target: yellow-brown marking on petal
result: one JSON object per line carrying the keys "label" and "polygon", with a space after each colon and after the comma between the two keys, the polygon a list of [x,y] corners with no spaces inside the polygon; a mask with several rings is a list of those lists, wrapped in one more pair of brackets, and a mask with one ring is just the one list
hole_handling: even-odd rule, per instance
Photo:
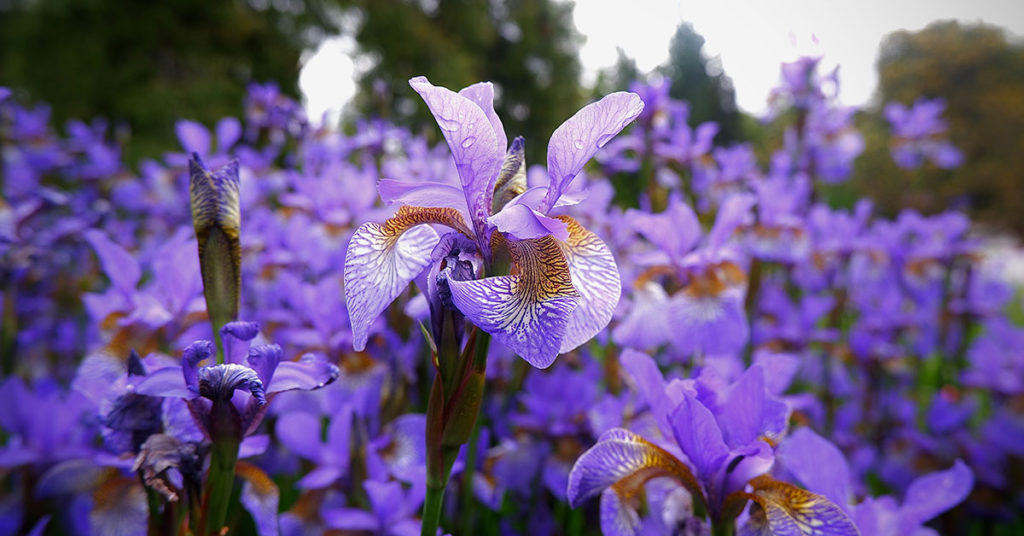
{"label": "yellow-brown marking on petal", "polygon": [[415,226],[423,224],[438,224],[445,225],[464,234],[471,239],[475,236],[466,225],[461,215],[457,209],[436,207],[432,208],[411,206],[401,206],[393,217],[385,221],[381,228],[385,236],[397,238],[401,234]]}
{"label": "yellow-brown marking on petal", "polygon": [[729,261],[719,263],[709,266],[703,271],[692,273],[690,283],[682,290],[694,298],[716,297],[729,288],[746,283],[746,275],[742,269],[734,263]]}
{"label": "yellow-brown marking on petal", "polygon": [[239,461],[236,466],[236,475],[249,482],[258,494],[262,496],[266,495],[272,492],[276,489],[276,485],[262,469],[250,463],[243,461]]}
{"label": "yellow-brown marking on petal", "polygon": [[520,276],[513,284],[513,294],[528,296],[534,303],[557,296],[573,296],[578,294],[572,285],[571,277],[566,259],[556,239],[551,235],[540,238],[523,240],[504,241]]}
{"label": "yellow-brown marking on petal", "polygon": [[623,502],[627,501],[638,495],[647,481],[657,477],[668,477],[674,479],[688,490],[695,500],[702,500],[703,493],[697,480],[689,468],[667,451],[639,436],[633,436],[631,440],[640,443],[645,449],[645,457],[643,461],[643,468],[616,482],[610,486]]}

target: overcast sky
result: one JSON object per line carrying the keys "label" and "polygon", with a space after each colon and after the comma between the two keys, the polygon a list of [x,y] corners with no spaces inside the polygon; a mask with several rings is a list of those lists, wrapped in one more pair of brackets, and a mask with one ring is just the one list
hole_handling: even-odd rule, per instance
{"label": "overcast sky", "polygon": [[[1024,0],[770,0],[758,1],[717,0],[576,0],[574,15],[576,27],[586,40],[580,51],[585,83],[593,83],[598,70],[615,63],[617,47],[636,60],[640,70],[648,71],[667,60],[668,44],[679,22],[688,21],[706,39],[705,54],[720,57],[724,70],[734,81],[739,107],[755,114],[765,110],[768,93],[778,80],[779,64],[805,54],[823,55],[826,67],[840,65],[841,101],[860,106],[870,99],[877,81],[874,64],[882,36],[901,29],[919,30],[935,20],[956,19],[965,22],[986,22],[1006,28],[1018,39],[1024,36]],[[331,39],[307,59],[299,80],[310,116],[317,118],[326,110],[336,114],[356,90],[352,77],[355,68],[348,56],[355,47],[351,39]]]}

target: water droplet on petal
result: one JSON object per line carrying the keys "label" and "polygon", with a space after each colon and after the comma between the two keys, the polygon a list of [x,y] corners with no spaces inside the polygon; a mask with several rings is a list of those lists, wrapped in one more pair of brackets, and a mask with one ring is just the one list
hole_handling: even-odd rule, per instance
{"label": "water droplet on petal", "polygon": [[579,150],[583,149],[583,140],[581,139],[575,139],[573,143],[576,149]]}
{"label": "water droplet on petal", "polygon": [[437,117],[437,122],[440,128],[446,131],[453,132],[459,129],[459,122],[451,119],[441,117]]}
{"label": "water droplet on petal", "polygon": [[467,149],[473,145],[475,141],[475,137],[470,136],[470,137],[465,138],[461,144],[462,148]]}

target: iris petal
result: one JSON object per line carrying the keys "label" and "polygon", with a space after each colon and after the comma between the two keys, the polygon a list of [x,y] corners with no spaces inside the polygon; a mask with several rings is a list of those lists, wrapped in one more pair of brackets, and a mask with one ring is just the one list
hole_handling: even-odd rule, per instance
{"label": "iris petal", "polygon": [[425,77],[416,77],[409,81],[411,87],[421,96],[435,118],[450,148],[461,181],[474,228],[478,237],[484,236],[485,221],[490,212],[494,184],[505,152],[505,146],[499,147],[499,141],[491,122],[478,102],[445,88],[433,86]]}
{"label": "iris petal", "polygon": [[607,488],[601,493],[600,510],[600,519],[602,534],[606,536],[633,536],[640,533],[641,521],[637,512],[623,503],[618,494],[612,488]]}
{"label": "iris petal", "polygon": [[566,224],[569,234],[568,239],[560,244],[562,251],[566,258],[574,287],[579,293],[577,307],[570,316],[565,336],[562,340],[560,352],[567,352],[574,349],[590,339],[608,325],[618,303],[621,293],[621,284],[615,259],[606,244],[595,234],[582,227],[578,222],[566,215],[558,218]]}
{"label": "iris petal", "polygon": [[555,238],[549,236],[531,240],[515,240],[507,242],[514,264],[518,269],[519,274],[466,281],[448,280],[453,302],[460,311],[476,325],[510,348],[535,367],[546,368],[552,364],[559,351],[571,313],[575,309],[579,293],[573,288],[567,262]]}
{"label": "iris petal", "polygon": [[538,211],[546,213],[553,207],[563,191],[599,149],[641,113],[645,104],[637,94],[624,92],[616,92],[606,96],[599,101],[585,106],[556,129],[551,136],[548,147],[547,167],[550,178],[550,187]]}
{"label": "iris petal", "polygon": [[749,522],[740,533],[744,535],[783,536],[859,536],[860,532],[843,510],[826,498],[786,483],[778,481],[766,476],[762,476],[750,481],[754,489],[750,497],[760,508],[752,510]]}
{"label": "iris petal", "polygon": [[570,472],[567,493],[570,505],[575,508],[585,500],[607,488],[612,489],[623,500],[633,496],[648,479],[668,475],[692,492],[695,497],[701,496],[697,482],[690,470],[668,452],[638,435],[622,428],[614,428],[602,434],[597,443],[579,457]]}
{"label": "iris petal", "polygon": [[381,179],[378,183],[378,191],[382,201],[386,204],[393,204],[410,205],[420,207],[445,208],[455,208],[468,221],[469,213],[465,197],[461,189],[456,186],[440,183],[416,180],[412,181],[389,179]]}
{"label": "iris petal", "polygon": [[473,236],[457,210],[450,208],[430,208],[403,206],[395,215],[383,224],[367,223],[359,227],[349,242],[344,269],[345,296],[353,332],[353,345],[356,350],[364,350],[370,326],[376,318],[430,262],[430,255],[438,240],[436,232],[431,228],[417,226],[433,223],[446,225],[469,236]]}
{"label": "iris petal", "polygon": [[498,148],[504,152],[508,144],[506,135],[501,121],[494,109],[493,103],[494,95],[493,84],[490,82],[478,82],[460,90],[458,94],[470,100],[479,106],[491,125],[496,135]]}

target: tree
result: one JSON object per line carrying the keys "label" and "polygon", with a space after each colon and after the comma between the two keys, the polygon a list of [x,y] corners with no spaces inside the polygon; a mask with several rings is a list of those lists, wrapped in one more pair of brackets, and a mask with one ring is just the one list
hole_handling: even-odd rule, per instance
{"label": "tree", "polygon": [[358,78],[360,90],[355,103],[357,112],[386,116],[399,123],[428,125],[426,108],[413,99],[407,80],[418,75],[426,75],[433,83],[455,89],[480,81],[489,80],[496,85],[496,108],[510,137],[524,135],[527,141],[527,157],[530,162],[543,162],[547,140],[554,129],[580,107],[583,95],[579,85],[580,66],[577,54],[579,38],[572,23],[572,4],[545,0],[511,0],[505,3],[486,0],[454,0],[435,2],[357,0],[340,4],[359,9],[361,22],[355,36],[361,53],[373,65]]}
{"label": "tree", "polygon": [[300,53],[324,32],[331,31],[330,19],[317,2],[297,0],[289,11],[279,11],[266,2],[183,0],[152,1],[144,0],[75,1],[69,0],[16,1],[0,7],[0,83],[23,93],[28,101],[46,101],[58,123],[71,118],[91,119],[98,116],[126,123],[131,132],[130,157],[158,155],[174,147],[174,122],[182,116],[209,124],[224,115],[239,115],[248,82],[276,81],[287,94],[296,95]]}
{"label": "tree", "polygon": [[1010,42],[1002,29],[988,25],[962,25],[954,21],[936,22],[919,32],[900,31],[889,35],[883,41],[877,62],[879,76],[878,101],[882,104],[894,101],[910,104],[919,97],[946,99],[951,141],[964,152],[965,164],[951,172],[928,166],[913,172],[905,172],[895,167],[888,158],[887,137],[876,132],[885,126],[878,117],[865,119],[865,124],[874,135],[866,136],[868,146],[855,178],[855,184],[874,198],[882,213],[892,214],[906,205],[927,212],[936,212],[952,207],[964,207],[983,223],[1024,235],[1024,191],[1021,187],[1021,174],[1024,169],[1024,43]]}
{"label": "tree", "polygon": [[735,102],[735,90],[731,79],[724,72],[718,58],[708,58],[703,54],[704,38],[696,32],[691,24],[684,22],[678,26],[669,46],[669,62],[660,69],[671,82],[670,96],[690,103],[690,123],[694,125],[709,121],[716,121],[721,126],[715,141],[719,144],[726,144],[742,139],[740,115]]}

